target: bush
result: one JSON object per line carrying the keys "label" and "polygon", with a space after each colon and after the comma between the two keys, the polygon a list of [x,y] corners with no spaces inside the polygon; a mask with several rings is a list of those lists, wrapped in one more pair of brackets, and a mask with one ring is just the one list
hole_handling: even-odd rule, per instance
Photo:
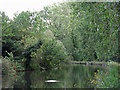
{"label": "bush", "polygon": [[16,71],[19,70],[24,70],[24,68],[22,64],[22,61],[24,64],[25,59],[23,58],[19,63],[17,59],[16,61],[12,52],[9,53],[6,51],[9,56],[8,58],[8,56],[2,57],[2,69],[3,75],[12,75],[16,74]]}
{"label": "bush", "polygon": [[63,42],[58,41],[54,39],[50,40],[49,40],[45,42],[44,43],[41,47],[42,48],[38,49],[36,53],[34,51],[31,55],[32,59],[31,60],[31,67],[36,69],[37,68],[42,68],[49,69],[54,67],[58,67],[62,64],[61,63],[67,62],[67,54],[65,49],[62,43]]}
{"label": "bush", "polygon": [[94,75],[94,79],[92,80],[90,80],[90,81],[95,88],[117,88],[119,84],[118,81],[118,67],[116,66],[112,67],[111,68],[109,67],[110,68],[107,73],[103,73],[103,71],[96,70],[99,72],[96,73],[95,71]]}
{"label": "bush", "polygon": [[7,57],[6,57],[2,59],[2,75],[14,75],[16,72],[15,67],[15,63],[14,63]]}

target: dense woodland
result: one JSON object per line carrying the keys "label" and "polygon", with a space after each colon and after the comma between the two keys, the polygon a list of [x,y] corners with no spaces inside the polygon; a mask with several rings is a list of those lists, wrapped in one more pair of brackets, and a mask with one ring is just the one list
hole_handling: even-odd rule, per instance
{"label": "dense woodland", "polygon": [[9,19],[9,17],[5,14],[6,13],[1,11],[0,13],[2,16],[2,47],[3,67],[5,63],[7,63],[13,66],[13,68],[30,70],[39,69],[50,69],[55,67],[59,67],[64,64],[70,63],[72,61],[102,61],[106,62],[115,61],[117,62],[119,60],[118,55],[119,57],[118,45],[119,47],[118,41],[119,21],[119,14],[120,6],[119,2],[117,3],[113,2],[99,3],[88,3],[76,2],[72,3],[68,2],[69,3],[61,3],[57,5],[55,4],[52,6],[44,7],[44,9],[39,12],[36,12],[24,11],[18,14],[16,13],[13,19]]}

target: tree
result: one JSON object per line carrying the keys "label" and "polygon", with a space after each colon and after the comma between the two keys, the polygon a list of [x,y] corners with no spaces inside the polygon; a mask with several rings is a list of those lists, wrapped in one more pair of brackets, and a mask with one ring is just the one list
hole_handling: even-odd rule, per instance
{"label": "tree", "polygon": [[[115,56],[116,56],[118,52],[117,49],[117,39],[118,25],[117,18],[118,20],[117,14],[118,12],[116,7],[117,3],[71,3],[69,4],[71,8],[72,10],[73,8],[73,12],[72,14],[74,18],[75,19],[71,20],[72,22],[76,26],[71,27],[74,31],[78,31],[77,33],[79,32],[80,37],[79,38],[77,34],[76,37],[78,38],[78,42],[77,39],[74,39],[76,43],[74,47],[78,46],[75,52],[75,57],[78,56],[80,57],[79,60],[95,60],[93,59],[102,60],[106,60],[110,59]],[[75,35],[74,33],[73,35]]]}

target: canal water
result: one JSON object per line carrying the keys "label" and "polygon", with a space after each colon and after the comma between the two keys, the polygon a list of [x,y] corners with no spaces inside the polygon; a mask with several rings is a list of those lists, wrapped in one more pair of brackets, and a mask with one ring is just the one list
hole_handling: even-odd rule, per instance
{"label": "canal water", "polygon": [[[3,78],[2,82],[3,88],[21,88],[27,90],[24,88],[27,88],[29,90],[33,88],[97,88],[95,87],[102,88],[117,88],[119,83],[118,82],[118,67],[111,66],[107,66],[87,65],[71,64],[73,65],[67,65],[62,68],[58,69],[60,70],[56,69],[47,71],[36,71],[22,72],[18,72],[16,76],[11,76],[13,77],[7,76],[3,76]],[[107,78],[108,76],[108,80]]]}

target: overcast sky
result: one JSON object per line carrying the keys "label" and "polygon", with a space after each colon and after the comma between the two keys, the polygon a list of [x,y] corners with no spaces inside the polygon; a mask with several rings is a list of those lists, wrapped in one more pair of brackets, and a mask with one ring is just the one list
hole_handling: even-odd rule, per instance
{"label": "overcast sky", "polygon": [[14,15],[14,13],[18,12],[19,13],[22,11],[28,11],[26,10],[33,11],[39,11],[45,6],[52,5],[54,3],[63,2],[63,0],[0,0],[0,11],[4,11],[6,14],[7,15],[12,19]]}

